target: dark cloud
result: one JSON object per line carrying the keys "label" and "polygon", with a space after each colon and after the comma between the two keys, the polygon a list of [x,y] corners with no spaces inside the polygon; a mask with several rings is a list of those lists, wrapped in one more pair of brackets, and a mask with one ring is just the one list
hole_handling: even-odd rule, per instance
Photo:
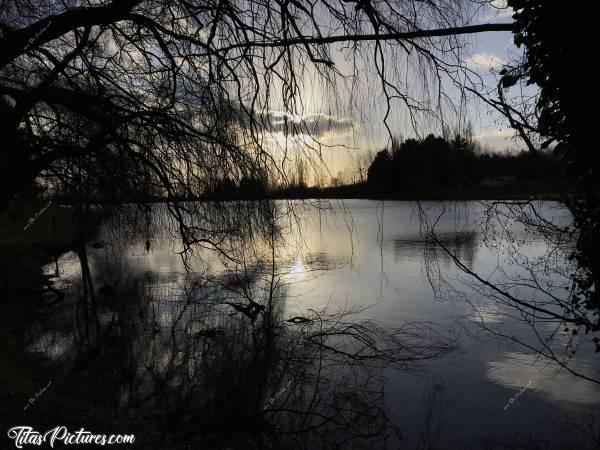
{"label": "dark cloud", "polygon": [[[324,137],[329,134],[341,134],[349,132],[356,128],[356,123],[352,118],[344,117],[339,117],[323,113],[311,113],[301,116],[288,113],[281,111],[269,111],[268,113],[255,117],[260,125],[267,131],[271,133],[282,133],[288,136],[297,136],[303,134],[311,135],[315,139]],[[247,119],[243,122],[247,123]]]}

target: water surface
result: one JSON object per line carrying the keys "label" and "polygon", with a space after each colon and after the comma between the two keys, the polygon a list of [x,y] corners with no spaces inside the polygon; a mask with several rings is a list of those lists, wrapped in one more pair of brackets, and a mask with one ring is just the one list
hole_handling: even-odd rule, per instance
{"label": "water surface", "polygon": [[[91,277],[82,279],[81,251],[59,257],[57,285],[68,290],[67,300],[29,330],[30,349],[76,368],[89,341],[106,350],[104,382],[118,406],[133,416],[156,421],[169,430],[175,420],[185,432],[200,435],[218,432],[234,436],[228,445],[242,448],[247,445],[310,448],[487,448],[504,442],[546,442],[549,446],[572,445],[565,440],[581,438],[567,431],[589,419],[600,399],[599,385],[583,377],[596,378],[599,365],[591,344],[584,339],[574,342],[553,323],[536,323],[495,299],[456,263],[528,301],[547,302],[547,295],[531,285],[533,267],[536,286],[555,296],[564,295],[569,269],[558,264],[552,241],[504,216],[491,219],[484,212],[489,205],[479,202],[403,202],[355,200],[343,202],[278,202],[280,233],[252,235],[227,244],[231,254],[220,255],[209,249],[198,249],[183,260],[181,242],[167,217],[157,213],[140,233],[139,217],[110,219],[85,247]],[[539,210],[554,223],[569,224],[570,216],[558,203],[538,203]],[[576,375],[539,354],[539,340],[552,335],[551,347]],[[428,225],[435,223],[436,242],[427,238]],[[259,439],[242,437],[264,429]],[[81,299],[92,294],[93,302]],[[53,263],[45,270],[55,272]]]}

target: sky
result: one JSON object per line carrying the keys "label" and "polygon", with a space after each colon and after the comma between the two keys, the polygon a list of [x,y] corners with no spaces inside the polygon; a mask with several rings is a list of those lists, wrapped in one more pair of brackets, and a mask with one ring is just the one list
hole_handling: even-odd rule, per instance
{"label": "sky", "polygon": [[[512,33],[508,32],[492,32],[479,34],[474,40],[472,54],[467,60],[467,64],[485,76],[486,84],[496,87],[497,73],[503,65],[518,58],[522,55],[522,51],[515,46]],[[517,146],[522,148],[522,143],[514,138],[514,131],[508,128],[503,121],[498,122],[499,116],[491,113],[486,109],[477,122],[479,140],[494,150],[502,150]],[[488,8],[488,11],[483,14],[480,20],[481,23],[511,22],[512,10]],[[503,8],[503,1],[493,1],[498,7]]]}
{"label": "sky", "polygon": [[[328,173],[322,174],[321,179],[325,181],[332,176],[342,176],[345,181],[356,181],[361,167],[364,173],[364,160],[367,153],[373,154],[387,146],[390,141],[390,134],[404,138],[423,137],[430,133],[441,134],[442,121],[452,130],[468,122],[472,124],[474,135],[479,142],[490,151],[523,148],[522,144],[498,113],[493,111],[481,101],[461,97],[461,92],[448,79],[444,80],[442,90],[449,96],[448,105],[440,107],[442,114],[435,117],[419,116],[414,123],[402,103],[394,100],[387,120],[389,131],[383,123],[387,103],[383,93],[381,84],[371,66],[362,65],[351,57],[351,53],[339,48],[333,50],[333,58],[337,69],[344,74],[359,74],[354,81],[339,82],[335,88],[325,85],[308,72],[304,77],[303,106],[293,114],[275,110],[269,112],[273,126],[271,138],[275,145],[304,152],[306,147],[316,148],[316,142],[304,135],[297,135],[292,139],[286,137],[282,130],[285,122],[305,125],[320,144],[319,151],[328,169]],[[497,85],[498,73],[503,65],[520,57],[521,51],[514,45],[512,32],[489,32],[468,36],[466,46],[460,50],[460,58],[472,72],[470,77],[479,93],[493,91]],[[392,68],[391,76],[399,86],[405,82],[405,91],[421,100],[429,98],[435,102],[437,91],[416,73]],[[482,8],[472,23],[512,22],[512,11],[503,8],[503,0],[492,0],[489,6]],[[400,67],[411,64],[401,52],[396,53],[391,46],[385,60]]]}

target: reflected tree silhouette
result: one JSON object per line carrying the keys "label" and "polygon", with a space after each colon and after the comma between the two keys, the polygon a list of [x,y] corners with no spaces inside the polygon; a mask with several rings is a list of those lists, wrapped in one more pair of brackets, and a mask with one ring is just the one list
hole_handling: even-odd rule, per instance
{"label": "reflected tree silhouette", "polygon": [[[473,307],[478,325],[492,334],[513,342],[544,359],[556,363],[557,370],[564,370],[594,383],[600,382],[596,373],[590,370],[583,371],[575,367],[571,360],[578,351],[588,354],[599,349],[599,339],[593,334],[598,330],[597,313],[586,305],[576,301],[580,289],[578,280],[584,268],[571,258],[578,238],[571,217],[567,209],[558,204],[552,205],[531,201],[495,201],[481,202],[483,212],[477,228],[482,237],[482,242],[498,259],[491,267],[473,267],[435,230],[444,213],[433,215],[419,205],[420,220],[423,235],[431,242],[430,247],[440,249],[455,265],[464,276],[450,281],[439,267],[439,256],[429,251],[426,261],[428,278],[438,296],[460,298]],[[528,325],[519,333],[513,329],[506,330],[503,325],[506,321]],[[540,241],[542,250],[537,252],[530,247]]]}
{"label": "reflected tree silhouette", "polygon": [[480,239],[478,233],[473,230],[459,230],[455,232],[439,232],[436,234],[437,240],[444,245],[437,245],[437,241],[432,241],[425,236],[417,235],[413,237],[407,236],[390,237],[395,253],[399,254],[410,249],[420,253],[425,247],[426,255],[426,259],[439,259],[446,263],[453,263],[453,259],[449,255],[446,249],[451,249],[452,253],[469,268],[473,267],[476,251]]}
{"label": "reflected tree silhouette", "polygon": [[[186,274],[164,279],[126,272],[115,257],[102,262],[102,252],[117,249],[141,226],[139,220],[117,221],[133,225],[130,229],[114,231],[124,242],[113,239],[89,258],[84,248],[74,255],[82,269],[62,301],[30,328],[31,348],[63,362],[70,376],[94,385],[97,395],[107,395],[132,417],[153,423],[160,443],[171,448],[195,446],[206,448],[395,448],[403,443],[402,426],[390,418],[384,400],[384,370],[413,371],[426,361],[447,355],[458,346],[452,333],[432,323],[405,323],[391,330],[364,318],[363,308],[309,310],[303,315],[290,315],[285,308],[288,284],[286,277],[288,263],[276,252],[280,237],[273,226],[261,244],[256,234],[252,243],[241,230],[236,240],[228,232],[230,254],[222,259],[222,270],[202,270],[200,262],[188,254]],[[179,224],[163,211],[164,219],[173,226]],[[140,212],[134,207],[129,212],[134,219]]]}
{"label": "reflected tree silhouette", "polygon": [[[501,216],[500,222],[518,223],[544,236],[551,247],[544,262],[520,261],[529,274],[528,280],[518,280],[541,295],[541,302],[513,295],[500,286],[486,285],[491,294],[514,306],[529,320],[549,320],[571,337],[597,332],[599,325],[598,277],[600,272],[598,241],[600,203],[597,171],[599,164],[595,131],[598,115],[598,90],[587,88],[596,84],[598,65],[594,64],[582,71],[572,70],[573,65],[599,46],[594,38],[595,24],[586,18],[598,13],[598,5],[590,1],[582,1],[575,10],[563,8],[554,2],[510,0],[505,4],[512,9],[515,24],[514,43],[524,50],[523,57],[509,63],[501,70],[495,94],[467,90],[482,99],[504,116],[544,169],[556,176],[567,176],[571,183],[560,191],[560,201],[570,210],[572,221],[567,224],[555,224],[539,213],[539,208],[534,202],[492,203],[488,211],[493,221]],[[565,271],[566,281],[563,293],[552,292],[539,282],[541,273],[548,271]],[[549,167],[540,156],[551,150],[562,164],[558,167]],[[578,23],[577,29],[570,29],[558,38],[555,27],[566,23]],[[591,340],[599,352],[599,338],[594,336]],[[546,344],[542,343],[544,351],[552,353]],[[506,232],[506,227],[500,226],[499,232]],[[515,249],[515,258],[522,253]],[[529,87],[528,95],[523,93]],[[576,349],[568,347],[571,353]]]}

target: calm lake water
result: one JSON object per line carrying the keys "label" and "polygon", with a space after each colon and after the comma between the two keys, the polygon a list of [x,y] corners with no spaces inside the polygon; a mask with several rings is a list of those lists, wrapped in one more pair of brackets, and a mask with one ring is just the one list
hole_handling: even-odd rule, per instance
{"label": "calm lake water", "polygon": [[[588,338],[557,329],[557,323],[534,320],[503,302],[480,281],[491,282],[519,298],[551,308],[548,299],[565,295],[570,268],[561,256],[570,245],[517,224],[511,214],[485,215],[489,203],[480,202],[404,202],[353,200],[342,202],[278,202],[276,208],[280,230],[271,234],[248,229],[232,241],[219,241],[226,250],[222,255],[209,248],[197,249],[183,260],[177,230],[157,205],[154,216],[123,212],[108,220],[83,251],[64,254],[44,270],[57,275],[56,286],[69,292],[66,299],[29,330],[30,350],[65,363],[67,370],[81,369],[93,387],[114,396],[115,406],[133,417],[156,422],[158,427],[197,435],[196,442],[218,442],[222,433],[229,448],[494,448],[501,443],[513,443],[511,448],[581,448],[598,429],[593,421],[600,398],[600,386],[583,377],[598,378],[599,360]],[[571,216],[559,204],[545,202],[536,204],[537,211],[553,223],[568,225]],[[103,350],[94,370],[80,365],[90,343]],[[540,347],[568,366],[575,374],[540,354]],[[435,222],[437,241],[427,240],[426,227]],[[452,254],[480,279],[458,268]],[[82,257],[87,259],[90,275],[82,277]],[[228,219],[245,221],[244,212],[237,211]]]}

